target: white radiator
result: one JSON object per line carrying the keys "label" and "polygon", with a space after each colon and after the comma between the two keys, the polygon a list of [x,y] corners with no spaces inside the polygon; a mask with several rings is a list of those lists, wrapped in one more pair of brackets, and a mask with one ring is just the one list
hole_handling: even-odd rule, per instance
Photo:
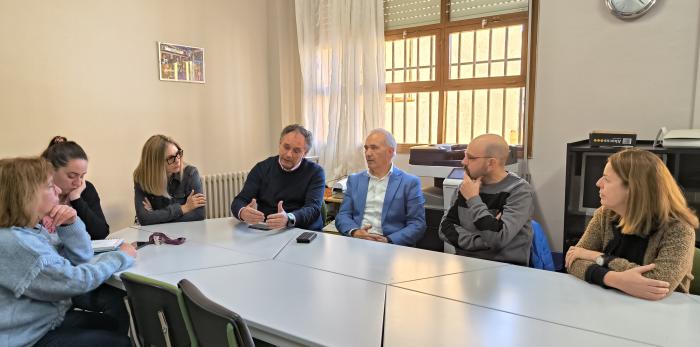
{"label": "white radiator", "polygon": [[247,172],[241,171],[229,173],[203,176],[202,180],[204,192],[207,198],[206,215],[206,219],[231,217],[230,206],[234,198],[242,189],[247,176]]}

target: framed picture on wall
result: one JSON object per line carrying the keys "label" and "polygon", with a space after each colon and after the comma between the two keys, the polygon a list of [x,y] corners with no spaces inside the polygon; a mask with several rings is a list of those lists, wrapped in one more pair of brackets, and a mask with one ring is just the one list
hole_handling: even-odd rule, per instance
{"label": "framed picture on wall", "polygon": [[176,81],[198,83],[205,83],[205,73],[204,48],[186,46],[170,43],[158,42],[159,72],[160,80],[167,81]]}

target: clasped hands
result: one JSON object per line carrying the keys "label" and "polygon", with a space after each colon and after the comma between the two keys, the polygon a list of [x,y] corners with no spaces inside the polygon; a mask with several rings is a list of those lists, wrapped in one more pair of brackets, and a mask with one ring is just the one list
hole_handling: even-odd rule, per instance
{"label": "clasped hands", "polygon": [[276,229],[286,227],[288,222],[288,218],[283,206],[283,201],[279,201],[277,207],[277,213],[271,214],[266,217],[261,211],[257,210],[257,203],[254,197],[248,205],[241,209],[239,217],[247,223],[252,224],[266,222],[269,228]]}
{"label": "clasped hands", "polygon": [[[649,300],[658,300],[664,298],[671,290],[669,282],[655,279],[644,276],[645,273],[655,269],[656,264],[652,263],[635,267],[622,271],[609,271],[605,276],[603,280],[606,285],[610,287],[616,288],[630,295]],[[567,269],[571,267],[575,260],[580,259],[595,262],[595,259],[604,253],[585,249],[581,247],[570,247],[566,254],[565,265]]]}
{"label": "clasped hands", "polygon": [[48,214],[46,220],[45,218],[43,222],[46,229],[51,230],[57,227],[64,225],[68,225],[72,224],[76,221],[77,217],[77,213],[75,209],[68,205],[63,205],[59,204],[54,206]]}
{"label": "clasped hands", "polygon": [[[201,193],[195,193],[193,189],[188,196],[185,204],[180,205],[183,215],[188,213],[198,208],[206,205],[206,196]],[[154,210],[148,198],[144,198],[142,202],[143,206],[145,210],[151,212]]]}
{"label": "clasped hands", "polygon": [[388,243],[388,239],[384,236],[376,234],[370,233],[369,230],[373,227],[369,224],[361,227],[352,231],[352,237],[357,238],[379,242]]}

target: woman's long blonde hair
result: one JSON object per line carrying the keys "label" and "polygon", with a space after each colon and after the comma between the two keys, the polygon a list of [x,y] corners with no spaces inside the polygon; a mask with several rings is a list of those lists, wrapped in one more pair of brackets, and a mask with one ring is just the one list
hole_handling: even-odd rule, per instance
{"label": "woman's long blonde hair", "polygon": [[[180,145],[171,138],[164,135],[152,135],[143,146],[141,159],[133,174],[134,182],[138,184],[144,192],[154,195],[161,196],[170,197],[167,188],[168,177],[166,167],[166,160],[167,156],[166,152],[168,144],[172,144],[181,150]],[[185,164],[181,157],[181,165],[180,176],[182,174]]]}
{"label": "woman's long blonde hair", "polygon": [[622,180],[628,190],[627,203],[625,215],[620,221],[621,233],[640,235],[646,237],[657,228],[663,228],[675,221],[686,223],[694,228],[698,228],[698,219],[694,212],[688,207],[684,195],[666,166],[657,155],[641,149],[631,148],[616,153],[609,157],[608,161],[615,172]]}
{"label": "woman's long blonde hair", "polygon": [[53,167],[49,162],[39,157],[31,157],[27,158],[0,159],[0,227],[6,228],[14,226],[23,227],[30,227],[35,225],[42,216],[38,215],[37,208],[39,201],[40,190],[53,172]]}

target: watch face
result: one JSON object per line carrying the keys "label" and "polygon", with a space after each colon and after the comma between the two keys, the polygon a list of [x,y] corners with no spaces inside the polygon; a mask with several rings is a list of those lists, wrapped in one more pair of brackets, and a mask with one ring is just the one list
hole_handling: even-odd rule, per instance
{"label": "watch face", "polygon": [[644,14],[655,4],[656,0],[605,0],[606,4],[613,14],[621,18],[635,18]]}

